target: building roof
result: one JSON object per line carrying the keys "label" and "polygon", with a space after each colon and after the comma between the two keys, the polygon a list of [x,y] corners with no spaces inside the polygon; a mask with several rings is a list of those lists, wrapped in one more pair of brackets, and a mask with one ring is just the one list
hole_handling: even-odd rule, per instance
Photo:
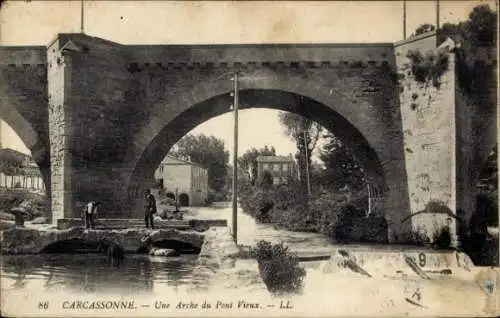
{"label": "building roof", "polygon": [[199,167],[206,170],[207,169],[203,166],[199,164],[192,162],[189,160],[179,158],[169,155],[168,155],[162,160],[161,165],[190,165]]}
{"label": "building roof", "polygon": [[293,162],[293,158],[290,156],[258,156],[257,158],[257,162]]}

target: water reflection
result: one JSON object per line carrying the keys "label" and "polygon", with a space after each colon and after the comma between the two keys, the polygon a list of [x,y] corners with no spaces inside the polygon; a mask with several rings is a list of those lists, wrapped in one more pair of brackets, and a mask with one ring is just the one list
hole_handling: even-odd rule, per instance
{"label": "water reflection", "polygon": [[192,272],[197,260],[197,255],[183,255],[179,257],[172,258],[150,257],[146,255],[128,255],[121,267],[112,267],[105,256],[96,254],[54,254],[46,255],[4,256],[1,263],[2,288],[9,290],[20,289],[30,290],[38,285],[48,291],[65,290],[89,293],[128,293],[132,294],[153,292],[156,284],[162,288],[169,287],[176,291],[181,286],[185,286],[191,284]]}

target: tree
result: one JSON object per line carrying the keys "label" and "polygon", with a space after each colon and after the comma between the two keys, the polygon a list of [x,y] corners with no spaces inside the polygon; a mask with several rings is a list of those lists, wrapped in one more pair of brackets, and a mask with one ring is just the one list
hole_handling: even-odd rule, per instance
{"label": "tree", "polygon": [[257,158],[260,156],[276,156],[276,149],[272,146],[269,148],[267,145],[263,148],[258,149],[254,148],[246,151],[238,160],[238,165],[241,172],[248,177],[252,184],[254,184],[257,176],[258,167],[257,164]]}
{"label": "tree", "polygon": [[476,40],[476,42],[489,43],[494,43],[496,38],[497,26],[497,14],[493,11],[490,8],[487,4],[483,4],[475,7],[469,15],[469,20],[467,26],[467,30],[471,38]]}
{"label": "tree", "polygon": [[14,177],[22,173],[23,173],[23,169],[24,161],[28,156],[17,151],[10,149],[0,149],[0,172],[4,173],[7,176],[11,176],[11,187],[14,187]]}
{"label": "tree", "polygon": [[210,188],[216,191],[220,191],[224,189],[226,182],[229,157],[229,152],[225,148],[224,141],[213,136],[207,136],[203,134],[197,135],[188,134],[181,139],[174,145],[169,153],[172,156],[181,158],[188,157],[193,162],[201,165],[208,169],[208,184]]}
{"label": "tree", "polygon": [[270,171],[265,170],[267,171],[264,171],[259,181],[259,186],[267,190],[271,188],[273,184],[273,177]]}
{"label": "tree", "polygon": [[364,174],[360,165],[355,160],[349,150],[341,141],[341,140],[331,133],[328,133],[324,136],[326,141],[321,150],[319,156],[320,160],[324,163],[326,169],[320,179],[321,184],[332,188],[338,190],[346,186],[353,190],[360,190],[365,188],[365,183]]}
{"label": "tree", "polygon": [[299,115],[287,112],[279,112],[279,118],[281,123],[285,129],[285,134],[293,139],[296,143],[298,151],[297,156],[301,186],[303,190],[307,188],[307,178],[308,166],[311,167],[311,155],[316,146],[320,136],[320,134],[323,129],[319,124]]}
{"label": "tree", "polygon": [[457,24],[446,23],[442,25],[441,32],[453,38],[459,37],[471,42],[472,45],[490,45],[494,44],[497,36],[497,15],[486,3],[473,8],[469,15],[469,20],[461,22]]}

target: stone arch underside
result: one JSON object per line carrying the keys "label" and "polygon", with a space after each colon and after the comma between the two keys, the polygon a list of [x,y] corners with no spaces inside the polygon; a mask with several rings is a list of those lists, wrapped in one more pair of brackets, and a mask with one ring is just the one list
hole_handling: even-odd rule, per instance
{"label": "stone arch underside", "polygon": [[[241,89],[240,94],[240,109],[255,108],[271,108],[295,113],[314,120],[332,132],[348,145],[355,159],[361,163],[365,172],[367,180],[370,184],[372,197],[375,196],[375,203],[383,209],[383,205],[387,202],[391,195],[390,190],[398,187],[403,189],[398,195],[398,200],[403,201],[403,206],[407,204],[406,180],[397,175],[404,169],[404,162],[400,162],[403,166],[393,167],[393,159],[387,158],[392,155],[383,152],[384,147],[389,145],[379,144],[373,147],[358,129],[346,119],[330,107],[311,98],[288,91],[268,89]],[[154,170],[172,146],[189,131],[205,121],[228,112],[232,103],[232,98],[229,90],[227,92],[207,99],[188,108],[172,120],[164,124],[163,128],[151,141],[142,153],[133,170],[128,189],[128,193],[142,193],[135,188],[143,186],[147,187],[153,179]],[[401,220],[409,210],[400,209]],[[391,141],[391,136],[387,136],[386,141]],[[394,167],[397,172],[391,171]]]}

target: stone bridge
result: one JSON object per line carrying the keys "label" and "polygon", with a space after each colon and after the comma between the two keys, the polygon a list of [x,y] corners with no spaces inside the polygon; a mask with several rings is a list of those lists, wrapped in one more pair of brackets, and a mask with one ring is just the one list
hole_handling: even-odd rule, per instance
{"label": "stone bridge", "polygon": [[194,231],[185,231],[174,229],[167,229],[149,230],[141,228],[136,228],[117,230],[94,230],[86,231],[80,227],[63,230],[58,230],[52,229],[42,230],[16,227],[9,230],[1,232],[1,241],[2,253],[23,254],[32,254],[41,253],[50,249],[55,244],[62,244],[75,241],[94,243],[100,242],[104,239],[115,243],[124,248],[125,252],[132,253],[140,252],[141,250],[147,250],[147,244],[156,245],[166,241],[193,247],[200,250],[204,241],[204,234]]}
{"label": "stone bridge", "polygon": [[[372,207],[385,215],[389,228],[389,241],[407,241],[416,221],[403,222],[411,214],[424,209],[430,201],[438,201],[467,222],[474,208],[474,187],[480,167],[496,141],[496,84],[484,93],[494,102],[482,105],[482,112],[476,112],[465,104],[464,94],[458,87],[453,41],[444,49],[449,56],[448,71],[440,77],[440,89],[415,81],[407,54],[408,50],[436,51],[442,41],[437,33],[429,33],[398,43],[369,44],[183,45],[124,45],[81,34],[60,34],[45,47],[0,47],[0,117],[15,129],[31,151],[43,174],[51,200],[53,221],[77,216],[79,203],[92,199],[103,200],[107,217],[139,217],[142,189],[152,186],[154,170],[175,142],[192,129],[207,120],[230,111],[232,87],[231,73],[240,72],[240,108],[264,107],[284,110],[305,116],[319,123],[342,139],[362,166],[369,184]],[[487,54],[480,61],[489,71],[496,55],[487,47]],[[423,220],[423,228],[430,223]]]}

